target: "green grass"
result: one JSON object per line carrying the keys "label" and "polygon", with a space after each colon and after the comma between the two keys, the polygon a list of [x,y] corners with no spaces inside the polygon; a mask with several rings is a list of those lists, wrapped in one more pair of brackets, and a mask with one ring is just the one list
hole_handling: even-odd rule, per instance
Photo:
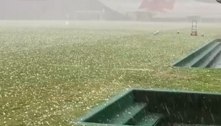
{"label": "green grass", "polygon": [[[11,126],[21,126],[25,125],[29,126],[40,125],[63,126],[70,125],[70,122],[78,119],[92,108],[107,100],[123,90],[131,88],[152,88],[176,90],[188,90],[212,92],[221,92],[220,79],[221,70],[211,69],[195,69],[171,68],[172,64],[200,46],[216,38],[219,34],[220,28],[213,25],[201,25],[201,33],[205,33],[205,37],[189,37],[190,24],[166,24],[124,23],[106,23],[100,23],[72,23],[69,27],[64,25],[46,27],[36,26],[20,26],[0,25],[0,125]],[[162,29],[159,35],[154,36],[152,32]],[[177,30],[181,31],[180,35],[176,34]]]}

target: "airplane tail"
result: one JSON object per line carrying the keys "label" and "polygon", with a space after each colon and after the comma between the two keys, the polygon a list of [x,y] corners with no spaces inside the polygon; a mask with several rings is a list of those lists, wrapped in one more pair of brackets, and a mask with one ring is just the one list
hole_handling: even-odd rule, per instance
{"label": "airplane tail", "polygon": [[168,10],[172,10],[174,8],[175,0],[143,0],[139,8],[142,9],[153,11],[164,12]]}

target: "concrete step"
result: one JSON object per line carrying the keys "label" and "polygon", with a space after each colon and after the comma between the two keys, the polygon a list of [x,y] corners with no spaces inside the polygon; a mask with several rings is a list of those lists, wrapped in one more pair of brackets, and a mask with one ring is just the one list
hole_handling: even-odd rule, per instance
{"label": "concrete step", "polygon": [[203,68],[208,66],[214,59],[219,53],[221,50],[221,43],[218,43],[220,44],[216,46],[212,51],[207,54],[201,59],[192,66],[193,67],[203,67]]}
{"label": "concrete step", "polygon": [[213,51],[220,43],[215,43],[211,46],[209,47],[211,48],[206,49],[200,53],[199,52],[196,56],[195,54],[195,58],[194,56],[193,59],[189,61],[189,63],[185,66],[192,67],[196,64],[202,59],[205,57],[206,57],[206,55]]}
{"label": "concrete step", "polygon": [[144,103],[135,103],[131,105],[126,108],[122,108],[122,110],[117,112],[116,114],[111,117],[113,118],[108,119],[108,123],[113,124],[125,124],[136,115],[141,112],[146,110],[144,110],[146,106],[146,104]]}

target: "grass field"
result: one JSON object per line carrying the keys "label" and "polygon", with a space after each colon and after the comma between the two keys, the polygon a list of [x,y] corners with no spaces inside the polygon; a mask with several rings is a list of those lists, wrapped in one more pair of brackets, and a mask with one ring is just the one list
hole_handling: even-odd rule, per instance
{"label": "grass field", "polygon": [[[200,24],[200,35],[202,32],[205,36],[189,37],[191,24],[153,23],[129,23],[117,22],[113,23],[107,22],[92,23],[84,22],[73,22],[68,26],[62,25],[62,23],[54,24],[48,23],[45,24],[42,22],[38,25],[30,23],[23,25],[14,23],[0,22],[0,126],[36,126],[40,125],[63,126],[69,126],[71,121],[75,121],[94,107],[105,101],[124,90],[132,88],[144,88],[148,89],[153,88],[160,89],[214,92],[221,92],[221,85],[220,70],[210,69],[195,69],[171,68],[172,64],[200,46],[218,37],[221,33],[221,25],[217,24]],[[154,36],[153,32],[160,30],[159,34]],[[176,34],[178,30],[181,34]]]}

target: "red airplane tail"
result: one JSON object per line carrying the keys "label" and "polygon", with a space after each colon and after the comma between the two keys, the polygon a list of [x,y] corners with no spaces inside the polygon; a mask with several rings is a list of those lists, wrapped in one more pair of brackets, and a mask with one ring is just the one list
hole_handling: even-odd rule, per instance
{"label": "red airplane tail", "polygon": [[165,12],[163,11],[172,10],[174,8],[175,0],[143,0],[139,8],[142,9],[154,11]]}

